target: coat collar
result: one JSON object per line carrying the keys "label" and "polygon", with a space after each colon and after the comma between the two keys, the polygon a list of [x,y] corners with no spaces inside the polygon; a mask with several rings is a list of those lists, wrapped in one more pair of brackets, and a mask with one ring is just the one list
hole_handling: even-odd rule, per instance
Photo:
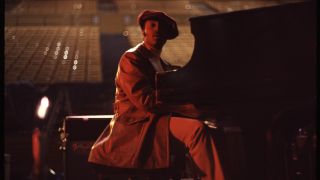
{"label": "coat collar", "polygon": [[[149,64],[152,66],[150,62],[149,62],[149,58],[153,58],[154,57],[154,53],[153,53],[143,45],[143,42],[138,44],[137,45],[129,50],[128,51],[136,53],[139,56],[145,60],[148,61],[148,65]],[[161,58],[160,57],[160,61],[162,66],[165,71],[168,70],[172,69],[172,66],[167,62]]]}
{"label": "coat collar", "polygon": [[138,43],[137,51],[140,51],[143,56],[147,59],[148,59],[152,58],[156,56],[155,53],[148,49],[146,47],[143,43],[143,42],[139,44]]}

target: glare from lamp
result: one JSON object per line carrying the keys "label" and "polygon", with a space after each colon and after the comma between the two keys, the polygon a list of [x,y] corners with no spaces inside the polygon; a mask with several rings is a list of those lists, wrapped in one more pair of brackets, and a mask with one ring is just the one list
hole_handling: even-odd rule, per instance
{"label": "glare from lamp", "polygon": [[39,104],[37,111],[37,115],[40,119],[44,119],[46,117],[48,106],[49,108],[50,103],[48,97],[44,96],[44,98],[43,96],[40,102],[40,106]]}

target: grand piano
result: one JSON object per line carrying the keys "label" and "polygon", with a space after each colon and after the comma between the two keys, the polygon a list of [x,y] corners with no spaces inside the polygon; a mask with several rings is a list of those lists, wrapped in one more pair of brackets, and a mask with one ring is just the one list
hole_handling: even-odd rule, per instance
{"label": "grand piano", "polygon": [[[316,28],[316,18],[315,1],[304,1],[276,6],[219,14],[195,17],[190,18],[191,31],[195,38],[195,45],[192,57],[188,64],[178,70],[159,74],[156,76],[157,90],[168,89],[174,89],[173,93],[158,97],[159,101],[179,103],[191,102],[201,109],[216,116],[218,121],[231,121],[243,130],[246,169],[242,177],[235,178],[257,180],[270,179],[274,180],[281,179],[295,179],[299,177],[303,179],[313,179],[312,170],[307,172],[305,169],[292,166],[292,159],[287,154],[293,151],[289,148],[282,149],[278,146],[285,146],[291,142],[297,130],[306,127],[314,129],[315,123],[316,77],[316,47],[317,43]],[[274,147],[277,138],[286,139]],[[306,166],[305,168],[314,168],[314,166]]]}

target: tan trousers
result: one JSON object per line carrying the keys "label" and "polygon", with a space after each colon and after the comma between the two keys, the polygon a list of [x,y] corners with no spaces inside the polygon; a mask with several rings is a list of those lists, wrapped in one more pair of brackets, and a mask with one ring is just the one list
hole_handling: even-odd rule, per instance
{"label": "tan trousers", "polygon": [[191,157],[198,168],[201,172],[202,177],[200,178],[203,180],[224,180],[224,176],[220,161],[218,155],[214,142],[211,136],[207,130],[204,123],[200,121],[194,119],[178,117],[171,117],[170,122],[170,132],[173,137],[185,145],[188,150]]}

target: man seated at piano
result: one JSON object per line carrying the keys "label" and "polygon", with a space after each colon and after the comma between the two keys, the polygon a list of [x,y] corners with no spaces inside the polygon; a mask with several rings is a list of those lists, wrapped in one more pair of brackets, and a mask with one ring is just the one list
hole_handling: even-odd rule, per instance
{"label": "man seated at piano", "polygon": [[115,80],[116,87],[114,109],[114,117],[107,128],[92,147],[89,157],[89,162],[109,167],[130,168],[151,169],[168,168],[170,165],[170,152],[174,150],[176,144],[183,144],[190,155],[202,180],[224,180],[224,175],[214,141],[204,123],[198,119],[199,113],[193,104],[174,105],[158,102],[156,97],[164,92],[155,90],[155,77],[156,73],[160,73],[177,68],[160,58],[161,51],[167,40],[175,39],[178,35],[178,30],[176,21],[163,12],[152,10],[145,10],[139,14],[137,20],[141,28],[143,36],[143,41],[139,44],[125,52],[120,59]]}

